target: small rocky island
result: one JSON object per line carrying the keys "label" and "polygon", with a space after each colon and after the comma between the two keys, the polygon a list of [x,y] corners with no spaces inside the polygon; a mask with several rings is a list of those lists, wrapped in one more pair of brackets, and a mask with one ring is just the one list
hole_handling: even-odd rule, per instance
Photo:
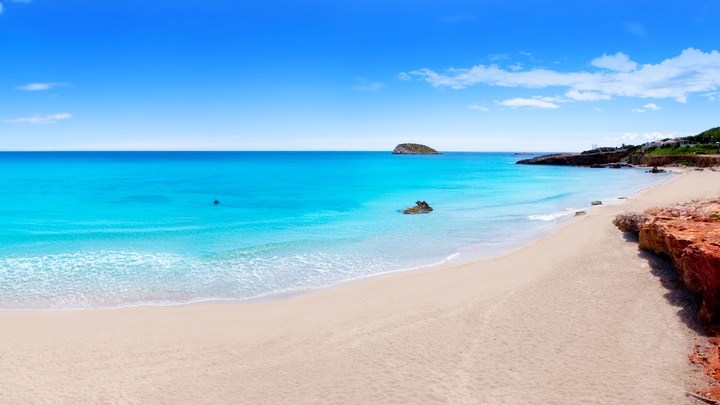
{"label": "small rocky island", "polygon": [[403,143],[396,146],[392,153],[395,154],[439,154],[441,153],[432,148],[425,145],[412,143]]}

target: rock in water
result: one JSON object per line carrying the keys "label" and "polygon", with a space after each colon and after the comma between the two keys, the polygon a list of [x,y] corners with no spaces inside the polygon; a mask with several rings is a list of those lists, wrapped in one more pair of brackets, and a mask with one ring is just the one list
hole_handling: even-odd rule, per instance
{"label": "rock in water", "polygon": [[411,214],[428,213],[434,210],[433,209],[433,208],[428,205],[425,201],[417,201],[415,206],[407,209],[403,210],[403,213],[407,214]]}
{"label": "rock in water", "polygon": [[425,145],[410,143],[404,143],[396,146],[392,153],[395,154],[441,154],[438,151]]}

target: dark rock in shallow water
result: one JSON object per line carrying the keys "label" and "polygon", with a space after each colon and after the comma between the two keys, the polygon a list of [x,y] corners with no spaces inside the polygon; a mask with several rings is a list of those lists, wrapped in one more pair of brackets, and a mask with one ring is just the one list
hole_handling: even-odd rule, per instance
{"label": "dark rock in shallow water", "polygon": [[440,154],[438,151],[425,145],[410,143],[404,143],[396,146],[392,153],[395,154]]}
{"label": "dark rock in shallow water", "polygon": [[415,206],[407,209],[403,210],[403,213],[407,214],[411,214],[428,213],[434,210],[433,209],[433,208],[428,205],[425,201],[417,201]]}

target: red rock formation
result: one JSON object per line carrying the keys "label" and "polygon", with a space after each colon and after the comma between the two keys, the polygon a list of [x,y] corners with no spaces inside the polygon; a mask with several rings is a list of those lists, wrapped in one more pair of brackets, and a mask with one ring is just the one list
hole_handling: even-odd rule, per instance
{"label": "red rock formation", "polygon": [[716,336],[697,346],[695,350],[689,357],[692,362],[703,366],[706,375],[715,382],[710,388],[703,390],[702,396],[717,400],[720,396],[720,197],[710,200],[689,202],[661,208],[650,209],[641,214],[637,213],[618,215],[613,222],[620,230],[638,234],[640,248],[669,256],[684,285],[690,290],[700,295],[702,299],[702,305],[698,315],[699,320]]}
{"label": "red rock formation", "polygon": [[701,295],[703,302],[698,316],[703,323],[710,326],[720,324],[720,198],[710,200],[689,202],[645,211],[644,215],[628,214],[618,216],[613,222],[622,230],[639,233],[639,247],[660,254],[666,255],[670,257],[684,284],[692,291]]}
{"label": "red rock formation", "polygon": [[716,337],[708,339],[706,342],[696,344],[694,351],[689,356],[690,361],[695,364],[701,366],[704,370],[706,376],[715,382],[707,387],[695,392],[702,397],[716,401],[720,396],[720,339]]}

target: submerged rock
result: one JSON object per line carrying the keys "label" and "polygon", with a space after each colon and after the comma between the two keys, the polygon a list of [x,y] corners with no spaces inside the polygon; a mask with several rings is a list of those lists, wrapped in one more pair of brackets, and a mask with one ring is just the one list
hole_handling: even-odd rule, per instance
{"label": "submerged rock", "polygon": [[413,214],[428,213],[434,210],[433,209],[433,208],[428,205],[425,201],[417,201],[415,206],[404,210],[403,211],[404,214]]}

